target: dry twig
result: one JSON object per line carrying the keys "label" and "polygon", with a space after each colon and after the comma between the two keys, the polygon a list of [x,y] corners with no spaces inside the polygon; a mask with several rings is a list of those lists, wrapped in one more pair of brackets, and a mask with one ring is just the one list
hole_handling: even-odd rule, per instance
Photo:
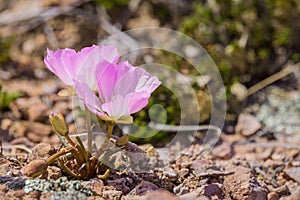
{"label": "dry twig", "polygon": [[283,78],[292,73],[295,73],[300,70],[296,69],[299,68],[300,64],[299,63],[294,65],[289,65],[280,71],[272,75],[256,84],[248,89],[248,96],[249,96],[257,92],[267,86]]}

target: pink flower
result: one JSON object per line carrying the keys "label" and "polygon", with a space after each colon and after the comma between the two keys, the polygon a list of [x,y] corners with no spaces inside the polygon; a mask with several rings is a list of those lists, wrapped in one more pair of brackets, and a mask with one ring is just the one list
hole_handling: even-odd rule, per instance
{"label": "pink flower", "polygon": [[122,62],[118,64],[103,61],[97,65],[96,70],[95,77],[98,93],[98,97],[86,83],[78,79],[74,81],[75,88],[78,96],[86,105],[90,111],[94,113],[104,120],[108,120],[120,123],[131,123],[132,121],[130,114],[136,113],[147,105],[151,94],[160,84],[160,82],[157,77],[151,75],[143,69],[138,67],[134,67],[127,62]]}
{"label": "pink flower", "polygon": [[116,63],[119,59],[119,55],[117,49],[113,46],[100,46],[92,45],[94,46],[83,48],[81,51],[77,52],[75,50],[66,48],[67,49],[58,49],[54,51],[47,49],[47,55],[44,60],[45,63],[48,69],[55,74],[67,85],[74,85],[73,80],[74,78],[79,77],[79,79],[83,80],[91,86],[95,85],[95,81],[90,78],[92,73],[93,75],[97,64],[105,60],[109,62]]}

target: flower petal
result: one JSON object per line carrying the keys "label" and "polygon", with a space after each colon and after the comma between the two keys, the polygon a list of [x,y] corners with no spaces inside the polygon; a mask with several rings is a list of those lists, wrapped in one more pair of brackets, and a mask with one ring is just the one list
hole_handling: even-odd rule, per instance
{"label": "flower petal", "polygon": [[101,109],[109,115],[107,116],[109,116],[115,120],[117,120],[125,116],[129,115],[128,104],[129,106],[129,98],[124,98],[123,96],[119,95],[117,95],[110,101],[103,103]]}
{"label": "flower petal", "polygon": [[77,81],[79,80],[74,80],[74,84],[78,97],[81,99],[91,112],[95,113],[96,115],[105,116],[105,114],[101,109],[101,104],[98,97],[97,97],[89,86],[83,82]]}
{"label": "flower petal", "polygon": [[113,92],[113,89],[116,83],[117,73],[116,65],[112,63],[106,62],[108,61],[104,61],[100,63],[99,64],[96,69],[95,77],[97,85],[97,87],[100,99],[103,101],[107,101],[111,100]]}
{"label": "flower petal", "polygon": [[119,56],[118,52],[116,48],[112,46],[97,46],[93,45],[95,46],[85,48],[81,51],[78,53],[80,54],[79,58],[83,61],[81,65],[77,76],[79,80],[81,80],[88,84],[91,88],[95,89],[96,87],[96,80],[90,75],[95,74],[96,68],[98,64],[104,61],[115,63],[119,60]]}
{"label": "flower petal", "polygon": [[138,93],[131,93],[127,95],[124,97],[120,95],[116,95],[112,100],[104,103],[101,108],[106,113],[115,120],[120,120],[120,119],[130,115],[139,111],[143,108],[148,104],[148,100],[150,96],[150,93],[144,92],[140,92]]}
{"label": "flower petal", "polygon": [[140,92],[136,93],[132,93],[128,95],[129,100],[128,111],[129,109],[129,114],[131,114],[135,113],[139,111],[143,108],[148,104],[148,101],[150,97],[151,93],[145,92]]}
{"label": "flower petal", "polygon": [[101,46],[100,51],[100,53],[105,60],[109,62],[116,63],[118,62],[120,55],[119,57],[119,53],[116,47],[114,46]]}
{"label": "flower petal", "polygon": [[151,75],[143,69],[138,67],[130,67],[130,69],[119,78],[117,83],[114,89],[114,94],[120,94],[124,96],[130,93],[135,92],[146,92],[150,93],[154,91],[160,84],[161,83],[156,76],[151,76]]}
{"label": "flower petal", "polygon": [[83,81],[88,84],[91,88],[95,88],[96,84],[94,77],[90,74],[95,74],[95,70],[97,65],[104,60],[115,63],[119,60],[119,55],[116,47],[110,46],[98,46],[94,45],[92,46],[83,48],[81,51],[77,52],[75,50],[66,48],[67,49],[58,49],[54,51],[47,49],[47,55],[44,60],[45,63],[48,69],[59,77],[65,84],[69,85],[73,85],[73,79],[75,78],[79,80]]}
{"label": "flower petal", "polygon": [[49,54],[45,57],[44,61],[48,69],[59,77],[65,84],[69,85],[73,85],[73,81],[72,80],[76,73],[76,69],[74,66],[73,62],[75,58],[76,53],[74,50],[70,49],[59,49],[55,51],[50,51],[52,50],[47,49],[47,54]]}

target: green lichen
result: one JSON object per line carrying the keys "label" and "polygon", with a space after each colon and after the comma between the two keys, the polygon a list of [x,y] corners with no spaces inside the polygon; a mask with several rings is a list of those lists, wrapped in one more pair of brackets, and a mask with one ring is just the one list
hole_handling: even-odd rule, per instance
{"label": "green lichen", "polygon": [[26,180],[24,189],[25,193],[28,193],[32,191],[39,191],[42,193],[51,193],[53,199],[85,199],[93,194],[91,190],[83,186],[80,182],[81,181],[73,180],[68,181],[66,177],[61,177],[60,179],[54,180],[35,179],[31,180]]}
{"label": "green lichen", "polygon": [[259,108],[256,115],[259,120],[263,122],[266,127],[275,127],[273,130],[276,132],[283,132],[289,134],[295,134],[299,132],[299,126],[295,126],[291,125],[300,122],[300,93],[294,93],[288,92],[283,89],[277,88],[272,88],[268,93],[263,103]]}

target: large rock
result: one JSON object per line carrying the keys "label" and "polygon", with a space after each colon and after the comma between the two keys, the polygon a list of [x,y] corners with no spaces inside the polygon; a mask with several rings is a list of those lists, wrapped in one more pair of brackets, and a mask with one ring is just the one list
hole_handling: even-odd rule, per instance
{"label": "large rock", "polygon": [[268,190],[257,181],[253,175],[242,167],[237,167],[231,170],[235,171],[235,174],[227,176],[224,181],[224,189],[229,196],[228,198],[230,198],[240,200],[263,200],[267,199]]}

